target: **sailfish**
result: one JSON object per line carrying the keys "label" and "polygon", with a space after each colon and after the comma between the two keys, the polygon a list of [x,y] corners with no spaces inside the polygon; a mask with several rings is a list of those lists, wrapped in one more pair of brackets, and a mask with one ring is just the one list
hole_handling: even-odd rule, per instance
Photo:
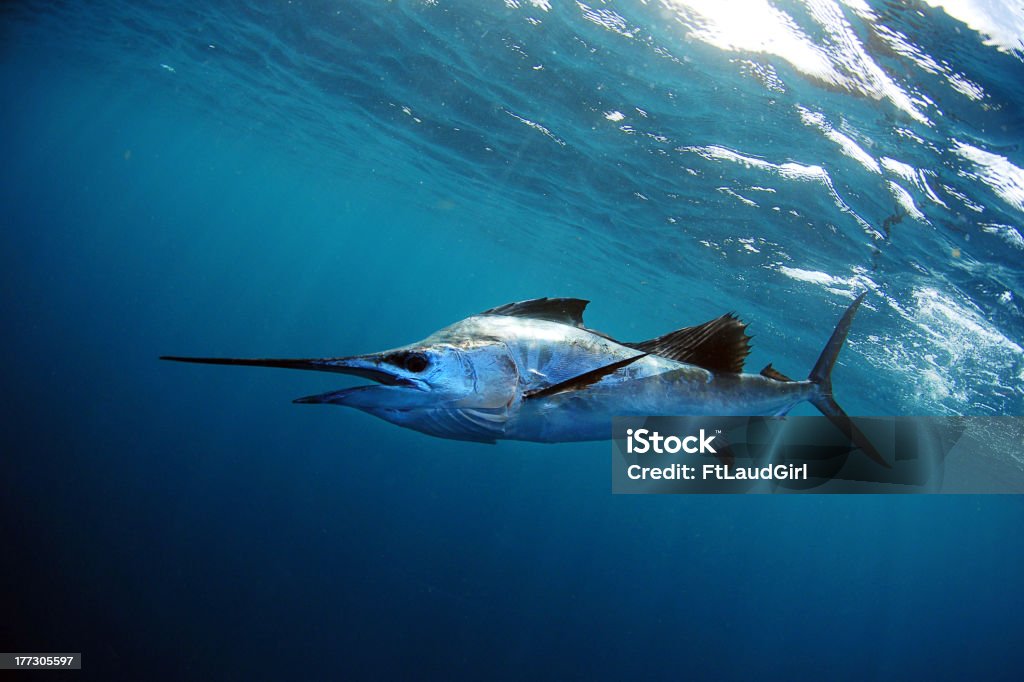
{"label": "sailfish", "polygon": [[865,293],[860,294],[846,310],[805,381],[791,379],[769,365],[756,375],[742,371],[751,347],[746,325],[732,313],[641,342],[623,342],[585,326],[582,315],[589,301],[573,298],[540,298],[501,305],[460,320],[415,343],[375,353],[312,359],[256,359],[162,356],[166,360],[207,364],[257,366],[332,372],[365,378],[377,383],[295,399],[295,403],[340,405],[355,408],[397,425],[441,438],[489,443],[504,439],[553,443],[611,439],[613,416],[677,415],[684,416],[784,416],[797,404],[808,401],[830,419],[856,447],[884,467],[889,465],[833,398],[831,373]]}

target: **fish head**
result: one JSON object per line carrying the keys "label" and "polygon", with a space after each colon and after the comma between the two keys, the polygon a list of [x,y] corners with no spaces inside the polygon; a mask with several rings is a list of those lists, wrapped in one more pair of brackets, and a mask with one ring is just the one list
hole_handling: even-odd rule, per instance
{"label": "fish head", "polygon": [[435,405],[454,405],[478,407],[493,407],[507,404],[514,397],[518,378],[516,366],[505,345],[498,343],[477,343],[470,346],[421,342],[378,353],[320,360],[327,370],[373,379],[378,383],[300,399],[295,402],[310,403],[327,402],[363,408],[378,404],[399,408],[411,408]]}
{"label": "fish head", "polygon": [[333,404],[355,408],[395,424],[437,436],[464,440],[493,441],[507,418],[509,408],[517,396],[519,380],[518,369],[506,345],[497,338],[461,337],[440,333],[419,342],[377,353],[320,360],[325,370],[355,375],[374,380],[376,384],[353,387],[298,399],[293,402],[308,404]]}
{"label": "fish head", "polygon": [[168,360],[208,364],[274,367],[339,373],[369,379],[376,383],[299,398],[295,403],[343,405],[366,412],[395,424],[444,438],[490,442],[500,437],[510,409],[520,395],[518,367],[500,332],[491,331],[471,317],[415,343],[381,352],[359,355],[310,359],[270,359],[206,358],[166,356]]}

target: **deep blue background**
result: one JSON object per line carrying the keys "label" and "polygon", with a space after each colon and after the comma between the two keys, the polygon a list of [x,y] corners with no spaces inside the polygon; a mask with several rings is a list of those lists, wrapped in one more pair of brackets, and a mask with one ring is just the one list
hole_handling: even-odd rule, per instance
{"label": "deep blue background", "polygon": [[[0,52],[0,141],[0,299],[3,417],[0,450],[0,651],[82,651],[86,675],[97,679],[320,678],[334,674],[389,679],[414,676],[609,678],[749,677],[787,679],[1017,678],[1024,662],[1021,639],[1024,500],[1017,497],[667,497],[610,495],[609,444],[483,446],[429,439],[348,410],[290,405],[289,399],[337,387],[338,377],[160,364],[158,354],[302,356],[364,352],[405,343],[472,312],[508,301],[547,294],[593,298],[589,323],[636,338],[710,314],[714,291],[639,296],[615,259],[590,253],[592,268],[563,267],[542,240],[514,243],[515,209],[501,215],[450,188],[417,190],[417,179],[382,177],[377,163],[352,157],[328,174],[303,161],[318,149],[281,147],[258,129],[229,125],[176,96],[156,67],[151,82],[126,82],[90,62],[74,63],[61,51],[36,52],[26,40]],[[868,365],[837,368],[837,390],[853,413],[872,410],[885,384]],[[810,329],[792,325],[793,353],[778,365],[795,373],[809,367],[834,321],[834,305]],[[700,299],[700,310],[666,322],[653,313],[680,296]],[[551,217],[552,241],[573,242]],[[869,312],[857,324],[886,324]],[[763,341],[784,353],[786,341]],[[786,330],[784,314],[771,329]]]}

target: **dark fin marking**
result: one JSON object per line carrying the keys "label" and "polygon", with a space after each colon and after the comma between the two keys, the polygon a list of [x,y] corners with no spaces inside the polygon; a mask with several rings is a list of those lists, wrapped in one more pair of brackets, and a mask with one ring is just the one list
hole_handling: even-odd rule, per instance
{"label": "dark fin marking", "polygon": [[747,326],[731,313],[700,325],[680,329],[650,340],[623,344],[632,348],[680,362],[696,365],[713,372],[728,373],[742,373],[744,362],[750,351],[750,338],[745,331]]}
{"label": "dark fin marking", "polygon": [[819,393],[809,400],[819,410],[854,444],[875,462],[887,468],[892,468],[867,437],[841,408],[832,396],[831,372],[842,348],[859,306],[868,292],[864,292],[852,303],[841,318],[808,378],[812,382],[818,385]]}
{"label": "dark fin marking", "polygon": [[497,315],[521,317],[546,320],[583,328],[583,313],[589,301],[572,298],[545,298],[535,299],[510,303],[484,311],[479,315]]}
{"label": "dark fin marking", "polygon": [[642,353],[635,356],[603,366],[572,378],[544,388],[524,391],[523,400],[545,397],[565,392],[580,390],[599,381],[604,377],[613,373],[649,355],[649,353]]}
{"label": "dark fin marking", "polygon": [[767,366],[762,369],[760,373],[762,376],[782,382],[790,382],[794,381],[774,368],[770,362]]}

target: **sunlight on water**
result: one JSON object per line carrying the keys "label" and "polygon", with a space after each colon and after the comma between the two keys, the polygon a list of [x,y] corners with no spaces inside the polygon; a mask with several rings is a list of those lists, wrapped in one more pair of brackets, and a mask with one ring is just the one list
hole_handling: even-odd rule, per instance
{"label": "sunlight on water", "polygon": [[807,125],[818,128],[825,137],[837,145],[842,153],[861,164],[866,169],[875,173],[881,173],[881,168],[878,162],[850,137],[834,129],[832,125],[828,122],[823,114],[810,111],[802,107],[797,107],[802,121]]}
{"label": "sunlight on water", "polygon": [[761,169],[777,175],[783,179],[820,184],[835,204],[838,209],[854,218],[865,231],[873,236],[881,236],[871,225],[853,211],[838,193],[828,173],[819,166],[805,166],[797,163],[789,162],[776,164],[721,147],[711,146],[703,148],[692,147],[680,149],[698,154],[710,160],[723,160],[739,163],[748,168]]}
{"label": "sunlight on water", "polygon": [[985,45],[997,47],[1000,51],[1009,52],[1024,50],[1024,16],[1019,3],[1012,0],[924,0],[931,6],[941,8],[951,16],[963,22],[972,29],[983,35]]}
{"label": "sunlight on water", "polygon": [[[231,130],[243,130],[324,175],[344,179],[350,167],[405,187],[402,202],[459,219],[471,207],[484,223],[465,228],[491,235],[496,245],[566,273],[590,273],[675,318],[676,291],[692,292],[694,317],[717,314],[724,299],[753,320],[849,298],[865,287],[872,292],[867,304],[890,312],[871,333],[901,347],[864,355],[908,379],[913,371],[929,372],[938,390],[891,399],[874,409],[956,412],[1020,410],[1024,394],[1018,385],[1020,350],[994,339],[1020,339],[1024,323],[1020,256],[1024,243],[1024,159],[1021,155],[1021,7],[994,2],[942,2],[942,9],[858,0],[801,2],[676,0],[565,4],[497,0],[474,4],[353,2],[329,9],[272,4],[202,12],[190,18],[156,6],[136,5],[111,20],[98,3],[30,16],[58,49],[95,62],[120,83],[147,83]],[[934,300],[943,300],[972,324],[951,334],[977,347],[975,354],[953,354],[945,344],[952,322],[936,316]],[[932,365],[945,356],[966,360],[940,372]],[[777,321],[796,330],[804,322],[795,314]]]}
{"label": "sunlight on water", "polygon": [[1024,211],[1024,170],[1015,165],[1003,156],[988,152],[957,140],[953,140],[954,150],[957,154],[973,163],[975,167],[974,171],[960,171],[967,176],[979,179],[990,187],[1001,198],[1019,211]]}
{"label": "sunlight on water", "polygon": [[808,2],[805,8],[816,31],[825,31],[825,36],[819,44],[810,39],[790,14],[765,0],[746,0],[741,3],[723,3],[712,0],[666,0],[666,5],[677,11],[679,21],[688,28],[692,36],[724,50],[763,53],[783,59],[806,75],[831,85],[875,99],[887,99],[921,123],[929,123],[917,104],[870,57],[846,20],[838,4],[827,0]]}

